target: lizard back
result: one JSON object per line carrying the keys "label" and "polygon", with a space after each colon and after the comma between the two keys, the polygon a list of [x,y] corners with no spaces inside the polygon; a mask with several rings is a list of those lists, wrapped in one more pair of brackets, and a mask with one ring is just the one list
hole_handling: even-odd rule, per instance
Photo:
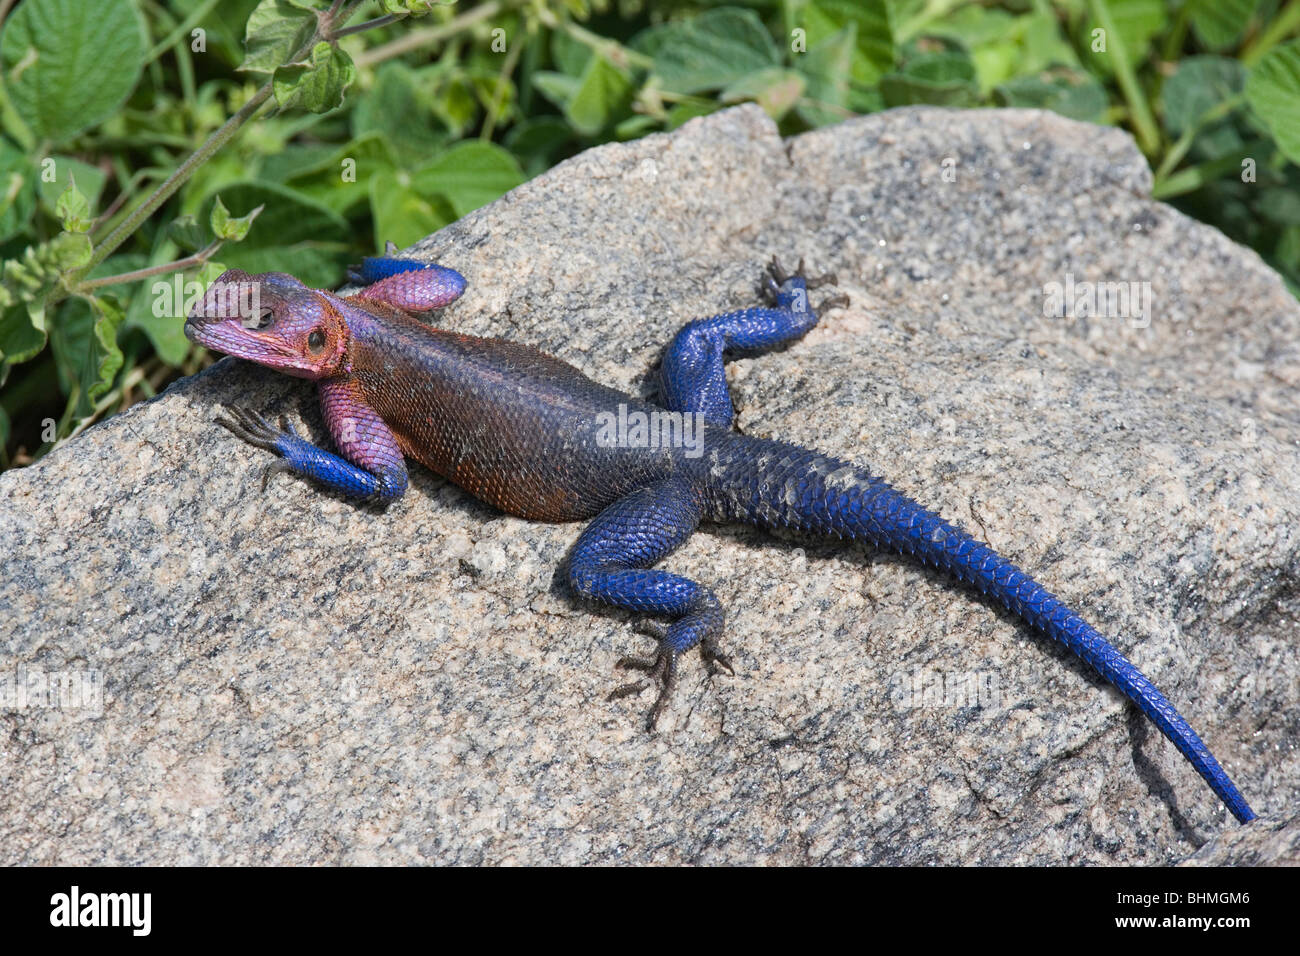
{"label": "lizard back", "polygon": [[534,520],[564,521],[590,518],[627,493],[674,470],[670,449],[614,446],[601,440],[602,416],[618,416],[620,409],[653,412],[651,405],[595,382],[570,364],[525,344],[497,338],[484,338],[433,328],[401,314],[378,316],[353,331],[350,370],[366,401],[393,430],[402,452],[506,513]]}

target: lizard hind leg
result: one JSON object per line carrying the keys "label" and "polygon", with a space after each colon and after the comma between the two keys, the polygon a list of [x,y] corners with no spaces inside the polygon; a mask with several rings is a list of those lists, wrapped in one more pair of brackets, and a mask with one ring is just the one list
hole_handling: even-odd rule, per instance
{"label": "lizard hind leg", "polygon": [[626,609],[671,618],[658,636],[659,648],[653,660],[622,658],[618,665],[648,671],[645,679],[618,687],[610,697],[628,696],[657,683],[661,687],[648,719],[649,730],[655,727],[674,690],[679,656],[697,645],[707,663],[730,670],[730,661],[716,649],[716,640],[723,628],[724,613],[714,593],[695,581],[651,567],[686,541],[697,527],[704,510],[699,494],[686,478],[676,475],[644,486],[610,505],[591,522],[577,540],[569,559],[569,583],[579,595]]}
{"label": "lizard hind leg", "polygon": [[809,302],[808,289],[835,282],[834,275],[806,277],[802,259],[795,273],[788,273],[774,257],[769,266],[763,289],[768,305],[720,314],[690,322],[677,333],[665,352],[660,371],[662,403],[670,410],[702,414],[710,423],[731,427],[734,411],[724,370],[724,354],[728,349],[763,350],[774,348],[801,337],[817,324],[819,311],[848,302],[845,296],[832,297],[815,308]]}

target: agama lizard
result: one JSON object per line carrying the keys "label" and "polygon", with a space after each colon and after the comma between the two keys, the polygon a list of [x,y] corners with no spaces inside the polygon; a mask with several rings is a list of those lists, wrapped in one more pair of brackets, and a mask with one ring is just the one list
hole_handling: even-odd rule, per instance
{"label": "agama lizard", "polygon": [[[279,430],[254,411],[234,407],[217,420],[240,438],[283,458],[280,464],[346,496],[389,502],[402,496],[409,482],[404,458],[412,458],[512,516],[549,521],[589,520],[569,555],[568,579],[576,594],[667,620],[654,660],[621,659],[619,665],[648,671],[647,678],[614,691],[619,696],[660,685],[649,719],[652,729],[670,699],[681,654],[697,646],[711,668],[732,668],[718,647],[725,612],[711,589],[654,566],[688,539],[702,521],[737,522],[869,542],[939,568],[994,598],[1040,632],[1064,644],[1133,701],[1182,752],[1240,823],[1255,818],[1251,809],[1199,736],[1149,680],[1096,630],[1016,566],[858,465],[796,445],[738,434],[724,369],[726,350],[765,350],[793,340],[811,330],[829,301],[813,308],[807,291],[835,279],[786,273],[774,258],[762,288],[768,304],[689,322],[672,340],[660,364],[660,402],[654,405],[598,384],[571,365],[527,345],[497,338],[480,338],[432,327],[413,314],[444,307],[462,295],[466,280],[452,269],[388,255],[365,260],[356,278],[367,286],[349,297],[309,288],[288,274],[224,272],[186,319],[185,332],[193,342],[317,383],[321,409],[340,456],[312,445],[283,420]],[[695,455],[682,447],[609,438],[609,416],[621,413],[689,412],[704,426]],[[251,307],[231,292],[255,290],[261,300]]]}

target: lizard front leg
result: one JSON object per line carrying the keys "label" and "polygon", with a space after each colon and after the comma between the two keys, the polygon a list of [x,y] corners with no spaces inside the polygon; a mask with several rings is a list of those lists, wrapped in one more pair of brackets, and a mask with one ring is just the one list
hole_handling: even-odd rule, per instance
{"label": "lizard front leg", "polygon": [[716,650],[715,640],[723,628],[724,612],[713,592],[692,580],[650,567],[685,542],[695,530],[703,514],[703,501],[687,479],[676,476],[644,486],[610,505],[591,522],[576,542],[568,564],[571,587],[583,596],[639,612],[661,615],[673,618],[660,639],[658,653],[651,661],[623,657],[618,666],[648,670],[649,679],[618,687],[610,697],[620,697],[643,690],[653,680],[662,687],[649,716],[648,727],[654,728],[675,687],[677,657],[698,644],[706,661],[731,671],[730,661]]}
{"label": "lizard front leg", "polygon": [[335,443],[346,458],[321,449],[299,435],[285,419],[281,419],[281,429],[277,429],[257,413],[245,408],[228,407],[230,418],[218,416],[216,420],[243,440],[279,455],[286,469],[312,478],[345,496],[387,502],[400,498],[408,487],[408,475],[403,455],[392,432],[379,416],[362,400],[356,384],[345,378],[321,380],[318,384],[322,412]]}
{"label": "lizard front leg", "polygon": [[446,306],[461,296],[466,286],[466,280],[458,271],[439,265],[401,258],[391,255],[395,248],[390,242],[387,255],[380,257],[366,257],[359,268],[349,274],[354,282],[365,283],[367,287],[350,298],[378,302],[408,311],[428,311]]}

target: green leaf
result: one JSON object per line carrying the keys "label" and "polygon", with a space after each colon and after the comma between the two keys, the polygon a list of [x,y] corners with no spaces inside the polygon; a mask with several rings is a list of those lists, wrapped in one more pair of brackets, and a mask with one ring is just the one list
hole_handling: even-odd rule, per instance
{"label": "green leaf", "polygon": [[91,209],[97,208],[107,176],[103,169],[67,156],[54,156],[42,160],[37,182],[40,204],[50,215],[57,217],[56,207],[59,199],[74,180],[79,190],[83,192]]}
{"label": "green leaf", "polygon": [[[246,24],[260,0],[221,0],[214,7],[210,7],[202,20],[208,55],[214,55],[232,68],[237,66],[244,57],[243,44]],[[170,0],[169,6],[178,20],[186,18],[208,0]],[[188,36],[181,41],[187,44],[192,40]]]}
{"label": "green leaf", "polygon": [[384,14],[393,16],[418,18],[430,14],[435,6],[441,5],[442,0],[380,0],[380,9]]}
{"label": "green leaf", "polygon": [[1245,86],[1246,71],[1236,59],[1208,55],[1191,57],[1180,62],[1177,69],[1165,82],[1163,89],[1163,118],[1166,131],[1174,138],[1195,127],[1208,112],[1224,101],[1239,94]]}
{"label": "green leaf", "polygon": [[1260,190],[1257,205],[1260,214],[1272,222],[1285,226],[1300,226],[1300,193],[1293,188],[1271,187]]}
{"label": "green leaf", "polygon": [[[1300,274],[1300,226],[1290,226],[1284,230],[1275,248],[1274,256],[1280,266],[1294,274]],[[1296,290],[1295,283],[1290,282],[1293,294],[1300,295]]]}
{"label": "green leaf", "polygon": [[[326,207],[289,188],[275,184],[251,181],[221,187],[221,195],[232,211],[250,211],[261,205],[266,209],[253,223],[244,240],[238,244],[223,247],[220,254],[230,267],[250,272],[283,271],[294,275],[310,286],[324,287],[336,284],[341,275],[351,230],[346,220]],[[217,197],[211,195],[204,203],[199,219],[209,218]]]}
{"label": "green leaf", "polygon": [[229,268],[225,263],[212,260],[210,260],[201,266],[197,274],[197,281],[205,289],[209,286]]}
{"label": "green leaf", "polygon": [[404,175],[383,183],[376,179],[370,180],[369,189],[372,216],[375,232],[375,248],[384,248],[386,242],[391,241],[401,247],[410,246],[458,218],[449,202],[441,196],[422,196],[410,188]]}
{"label": "green leaf", "polygon": [[259,205],[253,209],[245,216],[236,218],[231,216],[218,195],[214,200],[210,216],[210,227],[214,236],[220,240],[241,241],[246,237],[253,222],[261,213],[264,209],[264,205]]}
{"label": "green leaf", "polygon": [[273,89],[277,103],[282,109],[294,106],[316,113],[327,112],[342,105],[346,89],[354,81],[356,73],[355,66],[347,53],[325,41],[320,41],[312,48],[309,64],[293,64],[276,68],[273,75]]}
{"label": "green leaf", "polygon": [[523,120],[512,127],[504,138],[504,144],[522,163],[526,177],[538,175],[550,167],[556,154],[574,138],[569,126],[558,118],[550,115]]}
{"label": "green leaf", "polygon": [[9,15],[0,38],[0,52],[8,95],[16,111],[38,138],[58,143],[102,122],[117,110],[134,89],[140,77],[146,46],[145,25],[134,2],[127,0],[25,0]]}
{"label": "green leaf", "polygon": [[[1146,58],[1151,40],[1165,25],[1166,14],[1162,0],[1103,0],[1109,9],[1117,31],[1129,60],[1135,67]],[[1093,52],[1093,31],[1100,29],[1099,24],[1090,17],[1084,21],[1081,48],[1089,65],[1108,77],[1115,72],[1113,55],[1113,38],[1106,38],[1106,52]]]}
{"label": "green leaf", "polygon": [[62,232],[48,242],[49,256],[48,262],[56,272],[64,273],[81,268],[89,262],[92,254],[92,245],[89,237],[82,233]]}
{"label": "green leaf", "polygon": [[723,91],[721,98],[724,103],[735,103],[750,100],[757,102],[773,119],[780,119],[793,107],[803,94],[807,83],[802,75],[796,71],[773,67],[751,73],[732,84]]}
{"label": "green leaf", "polygon": [[185,251],[191,253],[207,244],[209,234],[198,222],[195,216],[190,213],[180,216],[168,223],[168,237]]}
{"label": "green leaf", "polygon": [[67,188],[56,203],[56,214],[66,231],[77,233],[86,233],[92,224],[88,200],[77,188],[75,179],[71,179]]}
{"label": "green leaf", "polygon": [[[498,73],[493,73],[490,80],[463,75],[459,69],[451,76],[442,75],[441,69],[435,76],[430,107],[434,115],[457,137],[464,135],[479,114],[479,99],[476,91],[486,84],[489,88],[485,96],[486,101],[494,101]],[[514,84],[507,79],[502,90],[501,103],[502,115],[508,115],[515,96]],[[429,71],[420,71],[419,75],[422,82]]]}
{"label": "green leaf", "polygon": [[580,77],[585,70],[589,61],[595,52],[591,46],[578,40],[562,29],[551,32],[549,44],[552,62],[560,72],[572,77]]}
{"label": "green leaf", "polygon": [[46,337],[43,327],[38,325],[24,303],[18,303],[5,310],[0,317],[0,361],[11,364],[17,364],[30,360],[45,347]]}
{"label": "green leaf", "polygon": [[1096,79],[1080,71],[1061,68],[1033,76],[1017,77],[997,86],[993,93],[1000,106],[1048,109],[1074,119],[1090,122],[1098,122],[1106,110],[1108,102],[1105,90]]}
{"label": "green leaf", "polygon": [[973,103],[977,92],[974,65],[964,53],[948,51],[939,53],[920,54],[909,61],[902,72],[889,74],[880,79],[880,91],[886,105],[890,107],[918,104],[965,105]]}
{"label": "green leaf", "polygon": [[249,17],[245,31],[245,58],[237,69],[244,71],[271,73],[284,64],[312,37],[317,25],[316,17],[310,8],[295,0],[262,0]]}
{"label": "green leaf", "polygon": [[35,195],[31,187],[32,167],[24,155],[0,137],[0,242],[29,229],[35,206]]}
{"label": "green leaf", "polygon": [[619,141],[627,141],[639,138],[658,129],[660,125],[660,120],[646,114],[635,114],[619,122],[614,129],[614,137]]}
{"label": "green leaf", "polygon": [[[883,74],[894,68],[896,57],[893,17],[890,3],[885,0],[816,0],[803,7],[801,22],[793,24],[794,28],[805,29],[808,54],[847,27],[853,27],[854,49],[849,79],[856,86],[862,88],[873,86]],[[796,67],[802,55],[795,52]]]}
{"label": "green leaf", "polygon": [[1246,86],[1246,96],[1252,108],[1267,125],[1283,154],[1294,163],[1300,164],[1300,38],[1272,49],[1251,71]]}
{"label": "green leaf", "polygon": [[79,387],[79,397],[74,413],[79,417],[89,414],[95,401],[109,390],[123,364],[123,355],[117,343],[117,334],[125,318],[125,309],[115,295],[102,294],[94,297],[69,299],[62,304],[50,329],[50,344],[64,393],[71,393],[75,385]]}
{"label": "green leaf", "polygon": [[582,77],[576,79],[561,73],[541,70],[533,75],[533,82],[538,90],[560,108],[572,127],[583,135],[594,136],[626,115],[629,111],[634,89],[628,74],[601,56],[593,56],[588,62]]}
{"label": "green leaf", "polygon": [[343,214],[369,199],[369,183],[372,179],[391,180],[397,172],[396,162],[382,134],[371,132],[332,150],[324,156],[303,165],[289,179],[290,186],[300,194],[320,203],[336,213]]}
{"label": "green leaf", "polygon": [[824,39],[805,54],[795,58],[796,66],[806,79],[806,96],[797,108],[798,115],[810,125],[816,127],[831,125],[844,119],[847,112],[850,92],[849,81],[855,57],[858,53],[856,43],[857,24],[851,24]]}
{"label": "green leaf", "polygon": [[1253,15],[1259,0],[1187,0],[1192,28],[1205,47],[1214,50],[1222,50],[1234,45],[1241,36]]}
{"label": "green leaf", "polygon": [[104,294],[93,298],[92,304],[95,314],[94,337],[96,345],[97,362],[94,368],[94,375],[85,379],[88,386],[86,393],[93,402],[107,392],[123,364],[123,355],[117,345],[116,337],[125,317],[125,311],[121,303],[115,296]]}
{"label": "green leaf", "polygon": [[370,132],[322,155],[318,155],[291,172],[288,183],[296,192],[325,206],[336,213],[343,214],[368,201],[368,183],[373,178],[390,179],[396,174],[397,166],[391,151],[380,133]]}
{"label": "green leaf", "polygon": [[1078,65],[1078,58],[1053,15],[1047,12],[1013,16],[1002,10],[970,5],[926,26],[924,32],[927,37],[944,37],[958,42],[970,51],[981,91],[986,93],[1016,76],[1032,76],[1054,67]]}
{"label": "green leaf", "polygon": [[389,61],[378,70],[373,86],[359,97],[350,115],[353,139],[358,141],[369,134],[378,134],[397,160],[408,167],[418,165],[447,143],[447,132],[435,124],[418,74],[400,61]]}
{"label": "green leaf", "polygon": [[213,197],[211,210],[209,216],[209,222],[210,228],[214,235],[219,235],[221,230],[225,228],[230,220],[229,212],[222,201],[219,195]]}
{"label": "green leaf", "polygon": [[719,7],[690,18],[650,28],[633,38],[630,46],[653,57],[653,71],[660,79],[664,89],[672,92],[689,94],[721,89],[758,70],[779,64],[780,55],[770,34],[754,11],[733,7]]}
{"label": "green leaf", "polygon": [[415,193],[427,198],[440,195],[446,198],[455,214],[454,218],[459,218],[499,197],[524,181],[523,173],[514,157],[509,152],[494,144],[473,140],[460,143],[415,171],[410,178]]}
{"label": "green leaf", "polygon": [[556,106],[563,110],[574,96],[579,88],[581,82],[579,78],[553,71],[538,71],[533,74],[532,80],[534,87]]}
{"label": "green leaf", "polygon": [[715,112],[720,106],[714,102],[687,101],[678,104],[669,111],[667,119],[667,129],[674,130],[690,120]]}

